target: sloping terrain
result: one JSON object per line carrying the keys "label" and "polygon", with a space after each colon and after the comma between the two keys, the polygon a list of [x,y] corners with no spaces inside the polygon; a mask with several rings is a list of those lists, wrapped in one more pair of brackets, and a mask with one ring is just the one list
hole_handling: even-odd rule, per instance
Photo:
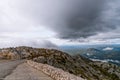
{"label": "sloping terrain", "polygon": [[[88,48],[89,49],[79,50],[77,54],[80,54],[81,56],[86,57],[91,59],[95,59],[96,60],[106,61],[110,63],[112,63],[120,66],[120,51],[119,48],[115,48],[111,50],[103,50],[108,48],[102,48],[102,49]],[[109,48],[108,49],[109,49]],[[110,49],[111,49],[111,48]]]}
{"label": "sloping terrain", "polygon": [[[89,80],[105,80],[103,79],[108,80],[120,80],[119,75],[120,77],[120,70],[118,66],[114,67],[116,66],[111,66],[111,64],[106,63],[99,65],[101,64],[97,64],[101,62],[94,62],[86,58],[79,56],[81,55],[76,55],[72,56],[64,52],[53,49],[34,48],[28,47],[16,47],[18,48],[13,48],[1,49],[0,52],[1,59],[30,59],[39,63],[42,63],[50,65],[58,68],[63,69],[63,70],[76,75],[86,79]],[[103,67],[104,66],[106,67]],[[107,68],[109,69],[106,69]]]}

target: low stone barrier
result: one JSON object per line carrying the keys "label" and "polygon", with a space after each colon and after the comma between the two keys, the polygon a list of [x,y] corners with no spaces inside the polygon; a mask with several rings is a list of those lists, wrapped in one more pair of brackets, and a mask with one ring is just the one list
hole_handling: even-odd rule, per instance
{"label": "low stone barrier", "polygon": [[86,80],[80,77],[78,77],[74,75],[64,71],[62,69],[56,68],[52,66],[45,64],[39,63],[29,60],[27,60],[27,63],[31,66],[37,69],[38,70],[39,70],[48,75],[52,78],[56,80]]}

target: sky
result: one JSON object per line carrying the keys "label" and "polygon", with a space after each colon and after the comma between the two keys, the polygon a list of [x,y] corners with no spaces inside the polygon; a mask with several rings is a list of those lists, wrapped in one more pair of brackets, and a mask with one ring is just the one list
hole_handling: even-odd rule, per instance
{"label": "sky", "polygon": [[0,0],[0,47],[24,46],[41,47],[49,47],[53,48],[62,45],[68,45],[89,44],[119,44],[120,42],[120,4],[120,0]]}

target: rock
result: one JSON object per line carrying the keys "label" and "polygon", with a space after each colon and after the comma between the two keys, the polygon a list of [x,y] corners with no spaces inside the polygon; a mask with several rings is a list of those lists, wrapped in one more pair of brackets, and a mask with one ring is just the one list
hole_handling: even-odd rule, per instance
{"label": "rock", "polygon": [[43,72],[51,77],[56,80],[87,80],[80,77],[74,75],[64,71],[61,69],[56,68],[49,65],[38,63],[28,60],[27,63],[31,66],[37,69],[38,70],[42,71]]}
{"label": "rock", "polygon": [[[36,62],[46,64],[51,66],[55,66],[53,67],[61,69],[63,70],[74,75],[90,80],[120,80],[120,68],[117,66],[110,64],[106,63],[94,62],[86,58],[79,56],[81,55],[76,55],[72,56],[64,52],[57,50],[53,49],[37,48],[28,47],[22,46],[23,47],[9,48],[0,49],[0,58],[5,59],[27,59],[32,60]],[[38,65],[37,68],[39,68]]]}

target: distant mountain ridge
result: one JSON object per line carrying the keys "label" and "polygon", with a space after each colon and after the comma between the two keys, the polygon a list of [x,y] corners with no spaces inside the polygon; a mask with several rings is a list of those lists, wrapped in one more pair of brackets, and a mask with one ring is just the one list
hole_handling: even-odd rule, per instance
{"label": "distant mountain ridge", "polygon": [[114,62],[114,64],[117,64],[119,65],[120,65],[120,62],[119,64],[117,63],[119,62],[115,63],[117,62],[115,61],[120,61],[120,50],[116,49],[112,49],[106,50],[103,49],[107,49],[105,48],[102,49],[104,50],[99,50],[94,48],[90,48],[88,49],[80,50],[78,54],[79,54],[85,57],[93,59],[97,59],[104,60],[108,61],[112,63]]}
{"label": "distant mountain ridge", "polygon": [[[46,64],[59,68],[63,69],[63,70],[73,74],[79,76],[88,80],[104,80],[102,79],[109,80],[120,80],[120,68],[118,66],[111,64],[107,63],[95,62],[92,61],[87,58],[83,57],[80,55],[72,55],[72,56],[68,54],[68,53],[53,49],[37,48],[28,47],[22,46],[23,47],[9,48],[0,49],[0,58],[3,59],[29,59],[35,61],[39,63],[43,63]],[[89,49],[89,51],[94,51],[94,49]],[[95,49],[95,51],[99,51],[97,50]]]}
{"label": "distant mountain ridge", "polygon": [[116,64],[120,66],[120,45],[106,45],[108,46],[102,45],[104,46],[96,46],[96,49],[95,46],[90,46],[93,47],[94,48],[88,48],[89,46],[88,47],[86,46],[85,48],[83,47],[80,48],[80,47],[76,49],[74,47],[73,49],[68,47],[68,48],[61,49],[64,51],[69,53],[70,55],[79,54],[84,57],[91,59],[95,59],[93,60],[97,59],[95,60],[99,61],[97,60],[102,61],[102,59],[104,63],[104,61]]}

